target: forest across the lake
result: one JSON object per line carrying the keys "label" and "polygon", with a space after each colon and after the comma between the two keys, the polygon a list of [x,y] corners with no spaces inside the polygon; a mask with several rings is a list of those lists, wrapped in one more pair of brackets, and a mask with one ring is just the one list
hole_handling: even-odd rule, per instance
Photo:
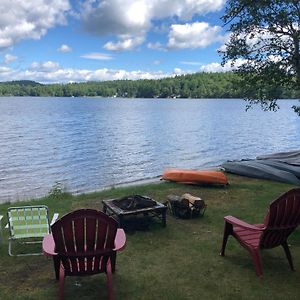
{"label": "forest across the lake", "polygon": [[[206,73],[203,72],[199,73],[183,75],[168,78],[158,79],[128,80],[102,81],[96,81],[58,84],[59,83],[44,84],[33,81],[25,80],[18,81],[0,82],[0,96],[40,96],[63,97],[113,97],[136,98],[244,98],[249,96],[249,89],[247,87],[247,96],[238,74],[232,72],[218,73]],[[276,98],[289,99],[297,98],[296,91],[285,89],[281,87],[277,87],[275,92]],[[250,96],[254,96],[257,91],[253,90],[253,95]]]}

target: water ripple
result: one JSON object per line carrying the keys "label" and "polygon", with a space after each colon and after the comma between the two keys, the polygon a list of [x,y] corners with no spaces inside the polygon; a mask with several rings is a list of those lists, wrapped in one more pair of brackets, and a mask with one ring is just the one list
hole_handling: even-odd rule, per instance
{"label": "water ripple", "polygon": [[218,165],[228,159],[252,158],[257,155],[300,148],[300,119],[291,110],[292,101],[282,102],[280,111],[276,113],[265,113],[257,109],[245,113],[243,100],[194,100],[190,99],[177,101],[157,99],[147,100],[143,99],[133,100],[122,99],[106,100],[79,98],[8,98],[2,97],[0,103],[0,202],[17,200],[46,195],[56,181],[61,181],[70,192],[77,193],[100,189],[104,187],[158,176],[167,167],[190,168],[206,168]]}

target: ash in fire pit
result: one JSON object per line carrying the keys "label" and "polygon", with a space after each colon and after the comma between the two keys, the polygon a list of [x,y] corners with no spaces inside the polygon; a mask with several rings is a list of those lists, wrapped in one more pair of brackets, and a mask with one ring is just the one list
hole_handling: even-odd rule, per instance
{"label": "ash in fire pit", "polygon": [[118,199],[116,199],[112,201],[114,205],[115,205],[123,210],[131,211],[139,209],[154,207],[157,204],[156,201],[155,201],[150,198],[146,196],[136,195],[131,195]]}

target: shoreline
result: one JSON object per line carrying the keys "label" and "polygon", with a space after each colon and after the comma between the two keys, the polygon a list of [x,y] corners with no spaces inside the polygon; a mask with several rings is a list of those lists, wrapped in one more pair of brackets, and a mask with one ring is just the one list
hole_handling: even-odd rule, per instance
{"label": "shoreline", "polygon": [[[112,189],[119,188],[124,188],[128,187],[139,186],[149,184],[158,184],[162,182],[163,181],[159,179],[162,177],[162,174],[153,177],[149,177],[132,181],[127,181],[102,187],[98,189],[94,189],[83,191],[74,191],[72,192],[67,189],[64,192],[69,193],[74,196],[79,196],[79,195],[95,193],[112,190]],[[8,199],[3,199],[3,201],[0,197],[0,205],[3,204],[8,203],[27,202],[33,200],[45,198],[48,196],[48,192],[47,194],[41,195],[36,195],[20,196],[16,198]],[[223,171],[221,167],[219,166],[213,166],[202,169],[203,170],[212,170]],[[201,168],[194,168],[194,170],[198,170]],[[64,190],[64,187],[61,188]]]}
{"label": "shoreline", "polygon": [[[84,191],[77,191],[71,192],[67,190],[64,192],[71,194],[72,196],[76,196],[94,193],[99,193],[105,191],[114,190],[112,189],[131,187],[135,186],[139,186],[147,184],[158,184],[162,181],[160,181],[161,175],[156,175],[158,176],[131,181],[120,183],[102,187],[103,188],[89,190],[82,192]],[[2,205],[8,203],[27,202],[48,197],[48,193],[43,195],[38,195],[18,196],[17,198],[5,199],[1,199],[0,197],[0,205]]]}
{"label": "shoreline", "polygon": [[162,176],[160,175],[157,176],[143,179],[141,179],[133,181],[129,181],[112,185],[106,186],[102,188],[94,190],[90,190],[85,192],[78,192],[70,193],[75,196],[76,196],[84,194],[94,193],[101,192],[114,189],[117,188],[123,188],[135,186],[139,186],[147,184],[157,184],[161,183],[160,177]]}

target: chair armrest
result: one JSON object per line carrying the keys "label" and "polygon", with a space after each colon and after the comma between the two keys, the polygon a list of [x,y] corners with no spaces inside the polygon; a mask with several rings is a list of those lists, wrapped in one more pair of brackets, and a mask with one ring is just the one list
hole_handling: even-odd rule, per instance
{"label": "chair armrest", "polygon": [[55,251],[55,243],[52,234],[48,234],[44,236],[42,244],[43,251],[44,255],[49,256],[54,256],[58,254]]}
{"label": "chair armrest", "polygon": [[0,215],[0,243],[1,245],[2,237],[2,221],[3,215]]}
{"label": "chair armrest", "polygon": [[120,228],[118,228],[117,231],[115,239],[115,246],[114,250],[116,251],[120,251],[124,249],[126,245],[126,236],[124,230]]}
{"label": "chair armrest", "polygon": [[59,213],[54,213],[53,217],[50,223],[50,227],[51,226],[55,223],[59,216]]}
{"label": "chair armrest", "polygon": [[262,231],[266,228],[264,227],[257,227],[259,226],[249,224],[235,217],[231,216],[225,216],[224,219],[227,223],[241,227],[243,227],[243,228],[255,231]]}

